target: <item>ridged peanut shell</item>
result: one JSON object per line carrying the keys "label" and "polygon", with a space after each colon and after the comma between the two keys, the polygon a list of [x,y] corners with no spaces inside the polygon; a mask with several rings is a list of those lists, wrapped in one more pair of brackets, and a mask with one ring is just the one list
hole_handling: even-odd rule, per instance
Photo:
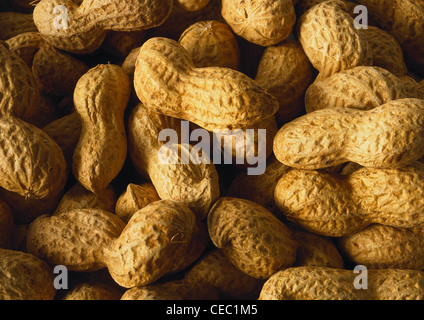
{"label": "ridged peanut shell", "polygon": [[209,212],[207,220],[209,233],[212,241],[216,247],[220,248],[234,266],[254,278],[263,279],[267,278],[280,269],[291,266],[294,262],[297,248],[297,243],[292,239],[290,230],[270,212],[258,204],[248,200],[226,197],[221,197],[214,205]]}

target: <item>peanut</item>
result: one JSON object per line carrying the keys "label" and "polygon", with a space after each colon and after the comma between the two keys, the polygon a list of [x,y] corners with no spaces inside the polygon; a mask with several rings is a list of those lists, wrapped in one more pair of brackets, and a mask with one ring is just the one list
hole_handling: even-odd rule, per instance
{"label": "peanut", "polygon": [[68,291],[62,300],[103,300],[101,301],[108,300],[121,300],[122,293],[117,288],[101,282],[86,282],[77,285]]}
{"label": "peanut", "polygon": [[257,85],[255,81],[241,73],[232,69],[215,67],[209,68],[195,68],[189,56],[183,47],[173,40],[162,38],[152,38],[144,43],[137,58],[134,80],[135,90],[139,98],[147,108],[175,118],[179,118],[193,122],[206,130],[242,128],[248,127],[273,116],[279,107],[276,99]]}
{"label": "peanut", "polygon": [[12,250],[0,249],[0,300],[53,300],[56,293],[53,283],[53,273],[48,264],[32,255],[27,253]]}
{"label": "peanut", "polygon": [[277,159],[287,166],[304,169],[319,169],[334,166],[351,161],[366,167],[393,168],[405,166],[419,159],[424,154],[424,100],[416,99],[397,99],[389,102],[371,110],[365,111],[348,108],[330,108],[319,110],[300,117],[283,126],[276,135],[274,141],[274,153]]}
{"label": "peanut", "polygon": [[280,179],[275,190],[275,200],[277,205],[289,220],[293,221],[312,233],[335,237],[346,236],[360,231],[371,224],[376,223],[396,227],[410,228],[420,226],[424,221],[423,211],[424,207],[424,165],[417,162],[409,166],[396,169],[379,169],[365,168],[359,169],[347,176],[337,176],[316,171],[298,170],[291,170]]}
{"label": "peanut", "polygon": [[364,265],[368,268],[379,269],[388,269],[392,268],[399,269],[411,269],[420,270],[424,269],[424,253],[422,249],[424,237],[422,228],[416,228],[406,229],[374,224],[361,231],[345,237],[340,238],[338,242],[341,251],[348,259],[356,264]]}
{"label": "peanut", "polygon": [[424,297],[424,275],[421,271],[389,269],[383,270],[368,270],[368,290],[359,290],[354,287],[354,283],[356,275],[352,270],[328,268],[324,267],[296,267],[280,271],[271,276],[264,285],[260,295],[259,300],[422,300]]}
{"label": "peanut", "polygon": [[177,6],[187,11],[197,11],[203,9],[209,2],[209,0],[177,0],[173,3]]}
{"label": "peanut", "polygon": [[[108,30],[119,31],[137,31],[152,28],[163,23],[170,14],[172,7],[172,0],[145,0],[141,1],[137,0],[98,2],[89,1],[85,0],[79,5],[71,0],[41,0],[36,6],[33,14],[35,24],[38,30],[46,40],[54,46],[65,51],[80,54],[86,54],[94,52],[99,48],[106,36]],[[64,5],[67,9],[67,15],[68,19],[67,24],[68,28],[56,28],[53,22],[60,16],[59,13],[55,13],[54,8],[59,5]]]}
{"label": "peanut", "polygon": [[322,76],[328,76],[341,71],[353,68],[357,66],[372,65],[372,52],[367,40],[362,31],[355,28],[354,23],[354,19],[350,16],[349,11],[350,6],[346,2],[338,0],[330,0],[317,4],[311,8],[301,16],[298,22],[298,34],[299,40],[306,54],[315,68],[319,71]]}
{"label": "peanut", "polygon": [[207,67],[225,67],[237,70],[239,68],[240,60],[240,49],[236,38],[228,25],[219,21],[211,20],[207,21],[200,21],[192,25],[184,31],[179,40],[180,43],[191,57],[194,65],[198,68]]}
{"label": "peanut", "polygon": [[132,183],[128,184],[128,185],[125,191],[118,199],[116,203],[115,210],[115,214],[120,217],[123,221],[127,223],[136,212],[151,203],[157,201],[161,200],[153,184],[149,182],[147,182],[140,185]]}
{"label": "peanut", "polygon": [[316,80],[312,85],[307,88],[305,98],[305,108],[308,113],[321,109],[333,107],[337,107],[352,108],[362,110],[369,110],[375,108],[392,100],[407,98],[404,86],[400,79],[388,71],[379,67],[361,66],[337,73],[327,78]]}
{"label": "peanut", "polygon": [[234,266],[254,278],[263,279],[267,278],[280,269],[291,266],[295,260],[297,246],[296,242],[292,239],[290,230],[280,221],[268,211],[260,205],[248,200],[226,197],[221,197],[214,205],[208,214],[207,221],[210,237],[215,246],[221,249]]}
{"label": "peanut", "polygon": [[405,89],[406,95],[411,98],[415,98],[424,100],[424,88],[423,84],[418,83],[415,79],[409,76],[405,75],[404,76],[400,76],[399,79],[402,83]]}
{"label": "peanut", "polygon": [[251,42],[265,47],[274,45],[286,39],[292,32],[296,19],[293,3],[291,0],[277,0],[251,1],[229,0],[222,0],[222,15],[226,21],[231,27],[236,34]]}
{"label": "peanut", "polygon": [[74,92],[75,109],[80,118],[82,128],[78,143],[73,154],[72,171],[76,179],[88,190],[94,193],[98,193],[104,190],[114,178],[118,175],[124,164],[127,152],[127,142],[124,121],[124,114],[130,95],[130,82],[128,77],[118,65],[100,65],[89,70],[84,76],[79,79]]}
{"label": "peanut", "polygon": [[279,108],[276,114],[277,123],[280,125],[290,121],[302,114],[304,111],[304,98],[306,90],[312,82],[313,70],[311,63],[305,54],[302,47],[298,41],[294,40],[287,40],[275,46],[266,48],[260,60],[255,79],[261,87],[265,88],[274,96],[279,100]]}

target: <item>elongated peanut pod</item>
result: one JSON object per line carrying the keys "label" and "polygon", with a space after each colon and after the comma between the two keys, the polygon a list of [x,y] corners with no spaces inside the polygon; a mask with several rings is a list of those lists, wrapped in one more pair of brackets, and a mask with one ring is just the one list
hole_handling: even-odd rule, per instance
{"label": "elongated peanut pod", "polygon": [[324,235],[337,237],[349,235],[357,232],[374,223],[396,227],[411,228],[424,224],[424,165],[416,161],[413,165],[396,169],[381,169],[365,168],[359,169],[347,176],[337,176],[316,171],[298,170],[293,170],[284,175],[279,181],[275,190],[275,200],[278,207],[285,213],[286,217],[311,232]]}
{"label": "elongated peanut pod", "polygon": [[79,141],[74,151],[73,157],[72,170],[75,177],[85,188],[94,193],[102,192],[118,174],[124,165],[127,152],[127,143],[124,120],[124,114],[130,95],[130,82],[128,77],[119,66],[108,64],[110,65],[100,65],[89,70],[77,83],[74,94],[75,109],[80,118],[82,127]]}

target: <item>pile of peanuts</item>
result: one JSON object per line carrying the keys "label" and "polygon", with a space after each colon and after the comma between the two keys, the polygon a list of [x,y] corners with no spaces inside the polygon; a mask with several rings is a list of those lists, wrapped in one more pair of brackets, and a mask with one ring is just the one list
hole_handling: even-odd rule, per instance
{"label": "pile of peanuts", "polygon": [[[423,0],[109,0],[7,0],[0,3],[0,300],[12,300],[424,300],[424,206],[424,4]],[[238,130],[247,142],[248,129],[266,130],[265,142],[255,135],[253,144],[240,146],[232,139],[231,163],[212,161],[186,162],[182,159],[197,153],[196,142],[184,143],[183,133],[226,139],[223,133]],[[168,140],[160,138],[165,129],[177,133],[176,163],[159,162]],[[263,174],[248,174],[254,164],[238,156],[259,155],[262,149],[266,162]],[[202,150],[202,160],[213,158]]]}

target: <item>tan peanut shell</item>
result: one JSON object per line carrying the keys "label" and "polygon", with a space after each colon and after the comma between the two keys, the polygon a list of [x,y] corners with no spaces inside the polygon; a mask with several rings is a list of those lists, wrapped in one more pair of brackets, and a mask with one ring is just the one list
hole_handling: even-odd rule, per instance
{"label": "tan peanut shell", "polygon": [[355,278],[359,275],[352,270],[328,268],[329,267],[296,267],[280,271],[271,276],[264,285],[260,295],[259,300],[422,300],[424,297],[424,273],[416,270],[400,270],[396,269],[374,270],[368,270],[368,289],[356,289],[354,285]]}
{"label": "tan peanut shell", "polygon": [[280,44],[267,48],[263,53],[260,60],[255,79],[261,87],[265,88],[274,96],[279,100],[279,109],[276,114],[277,123],[280,125],[292,120],[304,112],[304,96],[307,89],[312,82],[313,72],[313,68],[300,43],[296,40],[285,40]]}
{"label": "tan peanut shell", "polygon": [[200,21],[192,25],[184,31],[179,40],[179,42],[185,49],[192,59],[193,63],[197,68],[208,67],[225,67],[237,70],[239,68],[240,60],[240,49],[237,40],[230,27],[226,24],[222,22],[214,20],[210,20],[208,21]]}
{"label": "tan peanut shell", "polygon": [[143,208],[149,204],[153,202],[161,200],[154,186],[151,182],[146,182],[139,185],[140,184],[129,183],[125,191],[121,194],[116,203],[115,208],[115,214],[120,217],[123,221],[127,223],[134,214],[139,210]]}
{"label": "tan peanut shell", "polygon": [[274,140],[274,153],[277,159],[286,165],[301,169],[319,169],[334,166],[351,161],[366,167],[391,168],[406,166],[422,157],[424,152],[424,100],[416,99],[400,99],[391,101],[371,110],[366,111],[349,108],[330,108],[319,110],[300,117],[285,125],[279,130]]}
{"label": "tan peanut shell", "polygon": [[346,236],[360,231],[371,224],[376,223],[396,227],[407,228],[418,227],[424,223],[424,165],[417,162],[409,166],[395,169],[381,169],[365,168],[359,169],[346,176],[338,176],[323,172],[303,170],[291,170],[280,179],[275,190],[275,200],[277,205],[289,220],[293,221],[312,233],[335,237]]}
{"label": "tan peanut shell", "polygon": [[27,232],[27,248],[28,252],[53,265],[65,265],[69,271],[94,271],[104,268],[106,259],[105,251],[121,233],[125,227],[125,223],[118,217],[111,213],[100,209],[76,209],[52,216],[44,215],[34,220],[30,225]]}
{"label": "tan peanut shell", "polygon": [[0,248],[7,249],[11,249],[14,227],[14,220],[13,215],[11,209],[7,204],[6,202],[0,199]]}
{"label": "tan peanut shell", "polygon": [[298,21],[297,33],[301,44],[306,54],[315,68],[319,71],[322,76],[329,76],[339,71],[350,69],[357,66],[372,65],[372,52],[367,40],[360,29],[355,28],[354,21],[349,12],[349,6],[346,2],[338,0],[331,0],[320,3],[314,6],[302,15]]}
{"label": "tan peanut shell", "polygon": [[235,0],[222,0],[222,15],[226,21],[231,27],[236,34],[253,43],[263,46],[272,46],[286,39],[292,32],[296,19],[293,3],[291,0],[269,0],[257,1],[251,0],[247,1]]}
{"label": "tan peanut shell", "polygon": [[127,153],[127,141],[124,120],[124,114],[130,95],[130,82],[128,77],[118,65],[107,64],[98,66],[89,70],[84,76],[79,79],[74,92],[74,99],[75,109],[80,118],[82,127],[79,141],[73,153],[72,170],[75,177],[87,190],[98,193],[105,189],[118,174],[124,165]]}
{"label": "tan peanut shell", "polygon": [[109,285],[105,283],[91,281],[93,282],[85,282],[77,285],[68,291],[62,300],[100,300],[104,301],[111,300],[121,300],[122,293],[116,287]]}
{"label": "tan peanut shell", "polygon": [[420,270],[424,269],[424,251],[422,250],[424,238],[423,229],[419,227],[407,229],[405,228],[398,228],[377,224],[373,224],[363,230],[351,235],[340,238],[338,242],[341,252],[350,260],[357,264],[364,265],[370,269],[388,269],[392,268],[401,269],[411,269]]}
{"label": "tan peanut shell", "polygon": [[220,249],[213,249],[203,256],[184,275],[184,280],[202,286],[218,288],[217,289],[220,295],[224,299],[253,299],[257,298],[264,281],[260,279],[253,278],[240,270],[234,266]]}
{"label": "tan peanut shell", "polygon": [[400,76],[399,79],[402,83],[405,89],[405,93],[407,97],[413,98],[422,99],[424,100],[424,82],[422,82],[418,83],[415,79],[409,76],[405,75],[404,76]]}
{"label": "tan peanut shell", "polygon": [[32,67],[34,56],[39,49],[43,44],[45,42],[39,32],[34,31],[30,32],[21,33],[5,41],[9,48],[9,50],[15,53],[25,61],[29,68],[33,68]]}
{"label": "tan peanut shell", "polygon": [[135,287],[127,290],[122,296],[121,300],[194,300],[217,300],[220,298],[216,288],[210,286],[206,286],[202,283],[189,282],[184,280],[174,280],[170,281],[150,284],[145,286]]}
{"label": "tan peanut shell", "polygon": [[290,230],[279,220],[267,210],[258,204],[248,200],[228,197],[221,197],[214,205],[211,209],[208,215],[207,221],[209,233],[212,241],[216,247],[221,249],[233,265],[253,278],[263,279],[267,278],[280,269],[291,266],[294,262],[296,254],[297,244],[292,238]]}
{"label": "tan peanut shell", "polygon": [[[35,24],[38,30],[49,43],[56,47],[65,51],[80,54],[85,54],[93,52],[100,47],[106,35],[108,30],[119,31],[137,31],[152,28],[163,23],[170,14],[172,7],[172,0],[124,0],[126,1],[117,0],[105,2],[96,2],[84,0],[79,5],[70,0],[41,0],[36,6],[33,13]],[[67,9],[67,28],[63,28],[62,13],[55,13],[54,8],[59,5],[64,5]],[[56,28],[54,21],[62,27]]]}
{"label": "tan peanut shell", "polygon": [[188,157],[192,147],[180,144],[172,146],[171,150],[178,151],[177,159],[176,163],[163,163],[159,158],[158,153],[165,144],[163,141],[159,141],[159,134],[164,129],[173,129],[178,135],[181,131],[181,121],[176,119],[159,114],[146,109],[141,103],[132,112],[129,119],[128,128],[128,132],[129,154],[133,164],[138,173],[144,177],[151,180],[160,198],[170,200],[179,201],[185,203],[201,220],[205,217],[214,201],[219,197],[219,192],[218,174],[214,165],[211,161],[197,164],[189,159],[188,163],[183,163],[182,157]]}
{"label": "tan peanut shell", "polygon": [[6,44],[0,41],[0,113],[3,115],[9,114],[26,120],[33,116],[36,111],[37,105],[39,102],[39,92],[37,83],[30,69],[21,58],[9,50]]}
{"label": "tan peanut shell", "polygon": [[[108,269],[113,279],[121,286],[127,288],[146,285],[155,281],[167,274],[179,271],[188,266],[181,263],[183,261],[189,264],[193,262],[184,260],[185,254],[190,251],[193,239],[198,231],[195,215],[187,206],[177,202],[165,200],[161,200],[150,204],[134,214],[121,234],[108,248],[106,261]],[[207,246],[205,242],[203,249]]]}
{"label": "tan peanut shell", "polygon": [[7,40],[19,34],[27,32],[33,32],[38,31],[34,23],[33,17],[33,13],[8,12],[0,12],[0,40]]}
{"label": "tan peanut shell", "polygon": [[53,300],[56,293],[53,283],[53,271],[47,263],[30,254],[18,251],[4,249],[0,249],[0,300]]}
{"label": "tan peanut shell", "polygon": [[116,200],[116,196],[113,187],[110,185],[105,189],[99,193],[95,194],[91,192],[86,189],[80,184],[76,183],[64,194],[52,215],[56,215],[77,209],[99,209],[113,213],[115,205]]}
{"label": "tan peanut shell", "polygon": [[385,69],[379,67],[365,66],[361,66],[336,73],[330,77],[317,79],[306,91],[305,100],[305,108],[308,113],[321,109],[337,107],[352,108],[362,110],[369,110],[377,107],[390,101],[405,98],[409,98],[406,94],[404,86],[400,79],[390,72]]}
{"label": "tan peanut shell", "polygon": [[373,26],[368,26],[363,32],[367,40],[372,52],[373,61],[373,65],[380,67],[389,71],[395,75],[400,76],[406,74],[408,70],[405,63],[402,48],[396,39],[391,35],[387,32],[377,27]]}
{"label": "tan peanut shell", "polygon": [[58,193],[63,189],[68,177],[67,165],[62,151],[55,141],[48,136],[45,132],[21,120],[11,117],[0,117],[0,131],[3,138],[0,148],[1,177],[0,182],[0,186],[8,191],[15,192],[27,198],[41,199]]}
{"label": "tan peanut shell", "polygon": [[248,175],[245,170],[236,176],[229,186],[226,195],[230,197],[246,199],[257,203],[276,215],[280,212],[276,206],[274,198],[274,190],[280,178],[292,168],[286,166],[274,158],[273,157],[267,165],[265,172],[261,175]]}
{"label": "tan peanut shell", "polygon": [[78,143],[80,137],[81,129],[81,122],[79,116],[76,112],[72,112],[72,113],[59,118],[51,122],[43,127],[43,131],[45,131],[61,148],[69,167],[72,168],[72,159],[74,151]]}
{"label": "tan peanut shell", "polygon": [[189,11],[197,11],[203,9],[209,2],[209,0],[176,0],[175,2],[174,0],[174,5],[179,7],[184,10]]}
{"label": "tan peanut shell", "polygon": [[205,68],[195,68],[188,54],[182,46],[173,40],[164,38],[152,38],[144,43],[137,58],[134,80],[135,89],[138,97],[148,109],[170,116],[190,121],[210,131],[222,129],[244,128],[248,127],[273,116],[278,108],[278,101],[266,91],[258,86],[255,81],[234,69],[213,67]]}

